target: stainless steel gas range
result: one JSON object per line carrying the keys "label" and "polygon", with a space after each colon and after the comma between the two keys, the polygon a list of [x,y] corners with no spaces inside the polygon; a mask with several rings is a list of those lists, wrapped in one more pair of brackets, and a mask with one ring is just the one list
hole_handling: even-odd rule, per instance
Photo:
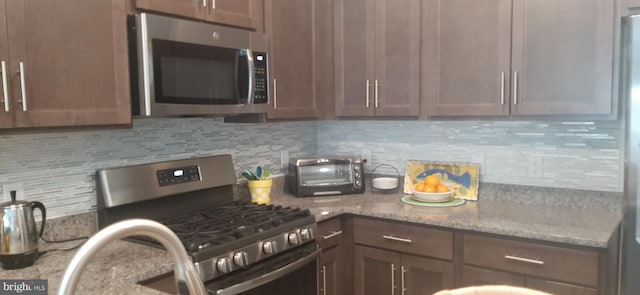
{"label": "stainless steel gas range", "polygon": [[[271,294],[275,295],[292,294],[317,294],[317,259],[319,251],[314,239],[317,228],[314,217],[306,210],[270,205],[260,205],[235,198],[233,188],[236,181],[231,155],[203,157],[97,170],[98,213],[100,229],[118,221],[133,218],[146,218],[160,222],[174,231],[183,243],[210,294]],[[173,280],[170,274],[148,282],[149,286],[175,293],[171,288]],[[155,247],[162,247],[157,241],[143,237],[133,237],[131,241]]]}

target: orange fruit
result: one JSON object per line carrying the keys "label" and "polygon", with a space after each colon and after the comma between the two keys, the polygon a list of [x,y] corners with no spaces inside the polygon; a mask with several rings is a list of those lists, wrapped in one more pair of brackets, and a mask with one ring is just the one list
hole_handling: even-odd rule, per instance
{"label": "orange fruit", "polygon": [[432,185],[432,186],[436,187],[440,184],[440,180],[437,176],[433,175],[430,175],[425,178],[424,183],[428,185]]}
{"label": "orange fruit", "polygon": [[435,186],[428,184],[424,186],[424,192],[430,193],[434,193],[438,191],[437,190],[436,186]]}
{"label": "orange fruit", "polygon": [[422,192],[424,189],[425,184],[422,182],[418,183],[417,183],[415,187],[415,191],[420,192]]}
{"label": "orange fruit", "polygon": [[448,192],[450,191],[449,187],[446,186],[442,184],[441,184],[437,186],[437,192],[442,193]]}

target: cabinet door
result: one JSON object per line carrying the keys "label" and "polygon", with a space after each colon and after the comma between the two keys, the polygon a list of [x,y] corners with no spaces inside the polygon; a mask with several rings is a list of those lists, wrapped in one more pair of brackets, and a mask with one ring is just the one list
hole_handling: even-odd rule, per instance
{"label": "cabinet door", "polygon": [[598,294],[597,290],[589,288],[568,284],[555,282],[551,281],[531,278],[526,278],[525,285],[528,289],[529,288],[542,291],[558,295],[596,295]]}
{"label": "cabinet door", "polygon": [[256,25],[254,22],[253,17],[255,13],[254,11],[257,7],[257,2],[263,0],[203,0],[206,1],[210,1],[207,11],[204,16],[204,19],[208,21],[241,27],[255,29]]}
{"label": "cabinet door", "polygon": [[523,287],[525,286],[525,281],[524,276],[520,275],[511,274],[506,272],[502,272],[479,268],[468,266],[463,266],[463,286],[490,285],[507,285]]}
{"label": "cabinet door", "polygon": [[400,278],[400,254],[394,252],[361,246],[354,246],[354,294],[359,295],[378,295],[399,294]]}
{"label": "cabinet door", "polygon": [[334,4],[334,23],[335,61],[334,65],[335,97],[335,116],[374,116],[373,92],[374,84],[374,32],[373,28],[374,6],[374,1],[366,0],[336,0]]}
{"label": "cabinet door", "polygon": [[369,61],[374,63],[374,83],[373,87],[375,116],[418,116],[420,112],[420,32],[421,0],[398,0],[394,1],[378,0],[375,3],[375,39],[374,59]]}
{"label": "cabinet door", "polygon": [[610,114],[612,98],[612,73],[614,4],[608,0],[513,0],[513,58],[512,62],[513,80],[512,114],[523,114],[527,115],[544,114]]}
{"label": "cabinet door", "polygon": [[273,112],[269,114],[269,118],[279,119],[284,118],[317,118],[317,98],[315,89],[316,69],[317,64],[314,59],[317,45],[314,33],[316,28],[315,19],[316,5],[322,5],[324,1],[310,0],[306,1],[292,0],[272,0],[267,10],[267,32],[272,38],[271,71],[273,80],[272,97],[274,104]]}
{"label": "cabinet door", "polygon": [[[9,77],[8,66],[9,68],[8,44],[7,46],[6,8],[4,0],[0,0],[0,62],[4,63],[7,72],[2,72],[0,68],[0,128],[9,128],[13,126],[13,121],[11,101],[8,87]],[[3,80],[7,82],[6,86],[4,85]]]}
{"label": "cabinet door", "polygon": [[[10,58],[12,98],[16,127],[65,126],[109,124],[122,124],[131,122],[126,32],[126,8],[123,0],[82,1],[46,0],[7,1],[7,17]],[[20,71],[20,64],[24,65],[24,71]],[[21,74],[26,84],[21,83]],[[91,24],[89,31],[87,24]]]}
{"label": "cabinet door", "polygon": [[341,245],[327,249],[324,248],[320,261],[319,295],[340,295],[345,294],[344,288],[345,265],[342,253],[342,248]]}
{"label": "cabinet door", "polygon": [[430,116],[462,116],[509,115],[509,92],[511,36],[511,0],[485,0],[477,1],[455,0],[430,0],[425,2],[423,34],[423,51],[424,59],[423,91],[427,100],[426,113]]}
{"label": "cabinet door", "polygon": [[404,273],[401,276],[401,287],[405,290],[400,294],[412,295],[427,294],[431,294],[443,289],[449,289],[453,287],[453,263],[408,255],[402,255],[401,260],[402,265],[400,270]]}
{"label": "cabinet door", "polygon": [[195,19],[200,19],[208,8],[205,8],[209,5],[208,0],[135,0],[136,7],[143,10],[148,10],[158,12]]}

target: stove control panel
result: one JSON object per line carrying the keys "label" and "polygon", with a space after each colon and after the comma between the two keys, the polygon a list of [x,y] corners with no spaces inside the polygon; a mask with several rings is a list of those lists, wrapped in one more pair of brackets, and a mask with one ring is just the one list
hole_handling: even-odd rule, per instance
{"label": "stove control panel", "polygon": [[168,169],[158,170],[156,173],[158,181],[160,187],[196,181],[200,181],[201,179],[200,171],[198,166],[187,166],[189,167],[172,168]]}
{"label": "stove control panel", "polygon": [[207,281],[226,274],[239,270],[265,259],[272,257],[296,247],[300,247],[309,243],[315,243],[314,237],[318,226],[314,223],[292,227],[282,232],[271,235],[242,247],[236,248],[223,254],[214,256],[209,258],[194,262],[194,265],[199,273],[203,281]]}

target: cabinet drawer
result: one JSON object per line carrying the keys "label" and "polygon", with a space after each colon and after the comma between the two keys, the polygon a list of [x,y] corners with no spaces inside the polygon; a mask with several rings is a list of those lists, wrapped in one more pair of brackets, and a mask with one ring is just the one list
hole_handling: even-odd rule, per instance
{"label": "cabinet drawer", "polygon": [[318,232],[316,236],[316,240],[322,249],[326,249],[340,244],[343,238],[343,234],[341,222],[341,218],[334,218],[318,223]]}
{"label": "cabinet drawer", "polygon": [[472,235],[464,235],[464,263],[480,266],[549,278],[558,281],[567,281],[592,286],[597,285],[598,261],[598,256],[597,252],[592,252],[526,242],[516,241]]}
{"label": "cabinet drawer", "polygon": [[354,243],[360,244],[397,251],[450,260],[452,260],[453,254],[453,234],[447,231],[434,229],[418,226],[358,218],[354,219]]}

